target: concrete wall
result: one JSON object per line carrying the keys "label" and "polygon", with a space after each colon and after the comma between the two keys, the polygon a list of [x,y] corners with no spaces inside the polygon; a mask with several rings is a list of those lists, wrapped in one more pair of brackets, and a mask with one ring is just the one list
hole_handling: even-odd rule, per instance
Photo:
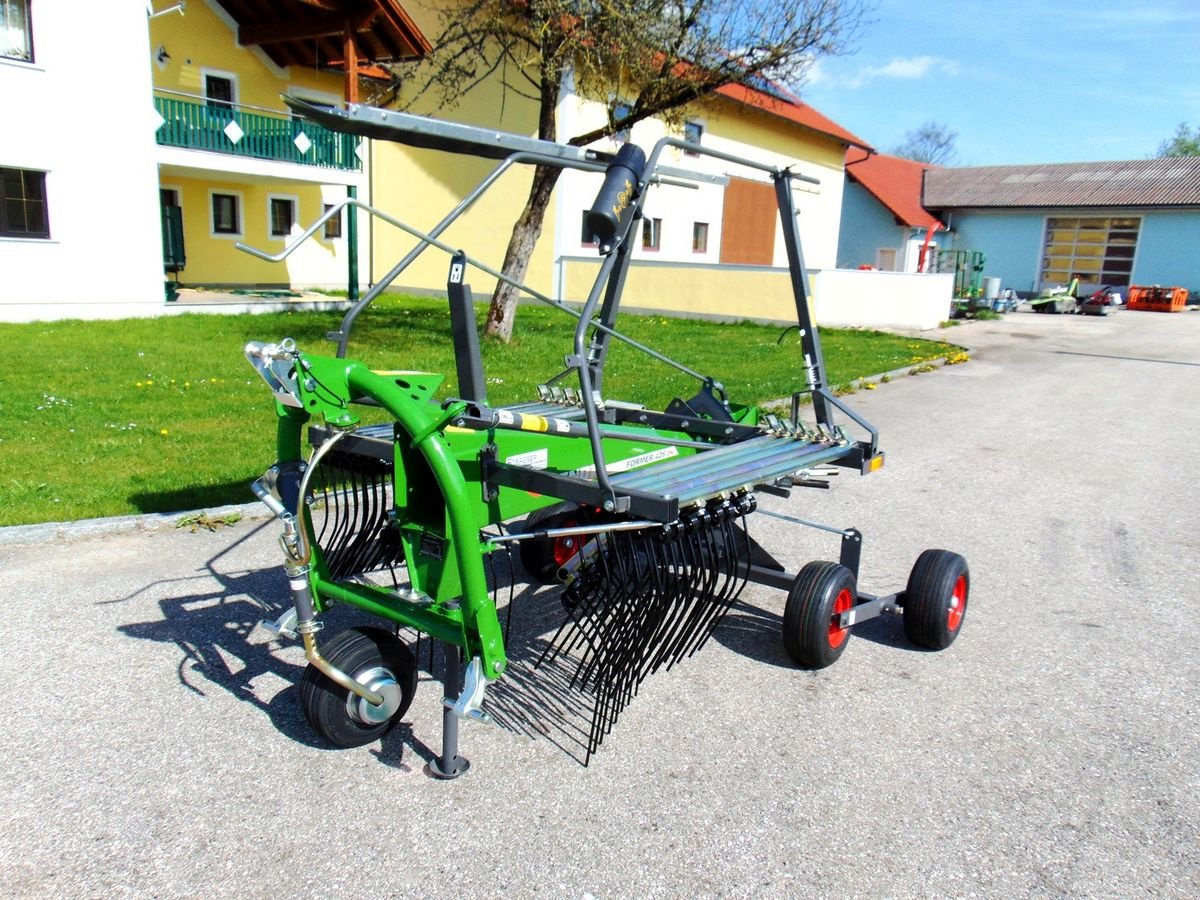
{"label": "concrete wall", "polygon": [[875,328],[898,330],[931,330],[949,318],[953,289],[953,274],[923,274],[837,269],[816,272],[812,275],[816,317],[819,324],[827,326]]}
{"label": "concrete wall", "polygon": [[[633,260],[628,275],[621,309],[663,312],[675,315],[704,316],[784,323],[796,322],[796,310],[788,270],[774,267],[694,265]],[[817,322],[825,326],[918,330],[934,329],[949,317],[954,276],[834,269],[810,271],[810,293]],[[600,264],[596,258],[575,257],[562,261],[567,296],[577,300],[586,297]]]}
{"label": "concrete wall", "polygon": [[[70,0],[40,0],[32,4],[33,63],[0,60],[0,97],[4,98],[4,124],[0,128],[0,166],[45,171],[50,239],[0,238],[0,320],[152,314],[161,310],[164,302],[161,236],[154,156],[154,130],[145,0],[114,0],[104,3],[81,3]],[[102,57],[102,90],[95,90],[88,76],[98,52]]]}

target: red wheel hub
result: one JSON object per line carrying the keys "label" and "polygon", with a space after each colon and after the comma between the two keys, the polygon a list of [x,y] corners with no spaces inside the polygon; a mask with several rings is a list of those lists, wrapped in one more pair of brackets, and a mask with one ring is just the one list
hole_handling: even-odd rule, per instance
{"label": "red wheel hub", "polygon": [[964,616],[967,599],[967,583],[965,575],[960,575],[956,580],[949,603],[947,615],[947,627],[950,632],[955,632],[959,627]]}
{"label": "red wheel hub", "polygon": [[840,623],[842,615],[851,610],[854,604],[854,597],[851,591],[847,589],[842,589],[836,598],[828,633],[828,641],[831,648],[840,647],[848,637],[850,631],[849,627],[842,627]]}
{"label": "red wheel hub", "polygon": [[[553,538],[553,557],[556,565],[560,567],[578,553],[579,545],[577,536],[570,535]],[[571,527],[578,524],[576,520],[570,519],[556,527]]]}

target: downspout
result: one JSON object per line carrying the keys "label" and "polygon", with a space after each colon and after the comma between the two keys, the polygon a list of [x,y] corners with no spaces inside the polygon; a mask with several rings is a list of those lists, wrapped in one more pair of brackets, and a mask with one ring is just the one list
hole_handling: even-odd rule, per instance
{"label": "downspout", "polygon": [[935,221],[933,225],[927,229],[925,239],[919,253],[918,264],[918,273],[922,273],[926,271],[926,267],[927,257],[933,236],[942,226],[941,221]]}

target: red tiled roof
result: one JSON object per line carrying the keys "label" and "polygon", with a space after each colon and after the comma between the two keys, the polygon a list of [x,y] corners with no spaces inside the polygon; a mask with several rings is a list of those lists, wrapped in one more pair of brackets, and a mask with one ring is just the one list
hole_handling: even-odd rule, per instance
{"label": "red tiled roof", "polygon": [[791,121],[821,134],[832,137],[849,146],[871,149],[869,144],[801,101],[784,99],[767,92],[743,85],[731,84],[719,88],[717,93],[736,102]]}
{"label": "red tiled roof", "polygon": [[1200,205],[1200,156],[1126,161],[980,167],[936,170],[926,179],[923,200],[928,207],[940,209],[958,207],[1058,207],[1179,206]]}
{"label": "red tiled roof", "polygon": [[859,155],[852,152],[847,154],[846,171],[851,178],[860,184],[891,212],[901,224],[911,227],[929,228],[940,221],[922,206],[922,191],[926,171],[938,168],[927,164],[884,154],[873,154],[865,158],[853,158]]}

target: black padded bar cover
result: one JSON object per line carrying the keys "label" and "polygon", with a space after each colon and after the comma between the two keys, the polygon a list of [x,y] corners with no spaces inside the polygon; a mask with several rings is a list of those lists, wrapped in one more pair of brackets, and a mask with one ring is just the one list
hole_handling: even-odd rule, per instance
{"label": "black padded bar cover", "polygon": [[486,403],[485,381],[478,339],[474,305],[471,289],[465,282],[466,256],[460,251],[452,256],[447,285],[452,334],[460,398],[479,403]]}
{"label": "black padded bar cover", "polygon": [[616,235],[624,231],[635,208],[634,200],[638,197],[638,187],[646,162],[646,156],[640,148],[630,143],[624,143],[609,166],[602,186],[586,217],[586,227],[605,253],[611,249]]}

